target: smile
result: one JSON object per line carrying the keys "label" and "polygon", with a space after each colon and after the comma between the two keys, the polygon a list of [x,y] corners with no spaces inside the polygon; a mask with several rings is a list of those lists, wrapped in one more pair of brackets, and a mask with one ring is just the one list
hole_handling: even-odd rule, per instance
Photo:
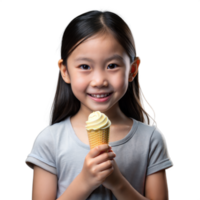
{"label": "smile", "polygon": [[101,97],[101,95],[92,96],[90,95],[92,94],[88,94],[88,96],[90,96],[90,98],[98,102],[103,102],[109,100],[112,95],[112,93],[111,93],[107,96],[102,95],[104,97]]}

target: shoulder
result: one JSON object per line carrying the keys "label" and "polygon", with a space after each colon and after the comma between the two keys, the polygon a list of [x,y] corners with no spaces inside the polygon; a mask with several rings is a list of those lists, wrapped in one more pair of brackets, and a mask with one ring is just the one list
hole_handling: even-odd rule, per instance
{"label": "shoulder", "polygon": [[43,149],[41,150],[47,149],[51,146],[52,148],[53,142],[52,127],[50,126],[45,127],[42,131],[39,132],[39,133],[36,137],[34,142],[32,152],[33,152]]}
{"label": "shoulder", "polygon": [[165,139],[163,134],[157,126],[153,125],[149,125],[145,123],[138,121],[135,122],[138,124],[138,125],[137,129],[136,134],[138,138],[142,138],[143,142],[145,141],[147,145],[148,142],[149,144],[150,145],[155,144],[155,147],[157,143],[158,144],[162,146],[165,146]]}
{"label": "shoulder", "polygon": [[155,136],[162,135],[162,133],[158,127],[154,125],[149,125],[143,122],[142,122],[135,120],[138,124],[138,128],[147,134],[152,136],[153,135],[157,135]]}
{"label": "shoulder", "polygon": [[53,142],[57,138],[61,136],[65,129],[66,123],[66,121],[69,119],[66,119],[62,121],[46,127],[41,131],[40,131],[35,140],[35,142],[41,143],[45,143],[48,144]]}
{"label": "shoulder", "polygon": [[139,129],[148,141],[149,142],[151,146],[157,147],[158,146],[162,146],[162,147],[166,146],[165,141],[164,135],[163,134],[159,128],[157,126],[153,125],[152,126],[141,122],[137,122],[139,123]]}
{"label": "shoulder", "polygon": [[51,132],[58,133],[63,132],[65,129],[66,131],[66,129],[69,125],[69,117],[67,117],[67,118],[59,122],[52,125],[50,125],[48,126],[51,131]]}
{"label": "shoulder", "polygon": [[165,139],[163,133],[160,131],[161,130],[157,128],[159,127],[155,127],[155,128],[151,135],[151,143],[158,143],[162,145],[163,146],[165,146]]}
{"label": "shoulder", "polygon": [[56,123],[52,125],[50,125],[44,128],[39,134],[40,135],[46,136],[46,135],[50,134],[54,135],[58,134],[63,131],[66,127],[68,123],[67,123],[69,119],[69,118],[66,119],[60,122]]}
{"label": "shoulder", "polygon": [[137,131],[136,131],[138,135],[142,136],[140,137],[145,137],[147,139],[148,137],[148,140],[151,138],[154,133],[156,129],[156,126],[152,125],[149,125],[143,122],[142,122],[135,120],[136,125],[137,127]]}

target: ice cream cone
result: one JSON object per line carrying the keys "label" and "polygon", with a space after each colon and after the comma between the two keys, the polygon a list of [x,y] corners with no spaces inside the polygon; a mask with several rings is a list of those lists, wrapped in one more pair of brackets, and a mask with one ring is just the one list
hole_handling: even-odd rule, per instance
{"label": "ice cream cone", "polygon": [[105,144],[109,144],[109,143],[110,127],[109,127],[105,129],[91,130],[86,131],[88,132],[89,143],[90,145],[90,149],[92,149],[97,146],[100,145]]}
{"label": "ice cream cone", "polygon": [[107,116],[99,111],[94,111],[96,112],[91,113],[88,118],[88,121],[86,121],[86,128],[88,135],[90,147],[90,149],[92,149],[97,146],[104,144],[109,144],[109,140],[110,130],[111,121],[109,120]]}

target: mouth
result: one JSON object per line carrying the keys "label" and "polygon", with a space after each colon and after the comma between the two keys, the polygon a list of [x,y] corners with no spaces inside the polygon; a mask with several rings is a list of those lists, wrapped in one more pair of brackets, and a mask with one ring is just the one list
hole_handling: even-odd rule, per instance
{"label": "mouth", "polygon": [[[113,92],[109,93],[106,97],[98,97],[101,98],[105,98],[111,95]],[[96,98],[90,94],[87,95],[91,95],[89,96]]]}

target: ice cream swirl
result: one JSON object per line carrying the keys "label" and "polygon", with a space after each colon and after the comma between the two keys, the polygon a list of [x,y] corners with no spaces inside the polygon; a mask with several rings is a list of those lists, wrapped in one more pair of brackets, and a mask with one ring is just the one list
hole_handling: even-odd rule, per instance
{"label": "ice cream swirl", "polygon": [[96,111],[92,113],[91,113],[88,118],[88,121],[86,121],[86,126],[85,126],[87,130],[91,130],[104,129],[108,128],[111,124],[111,122],[106,115],[100,112],[100,111]]}

